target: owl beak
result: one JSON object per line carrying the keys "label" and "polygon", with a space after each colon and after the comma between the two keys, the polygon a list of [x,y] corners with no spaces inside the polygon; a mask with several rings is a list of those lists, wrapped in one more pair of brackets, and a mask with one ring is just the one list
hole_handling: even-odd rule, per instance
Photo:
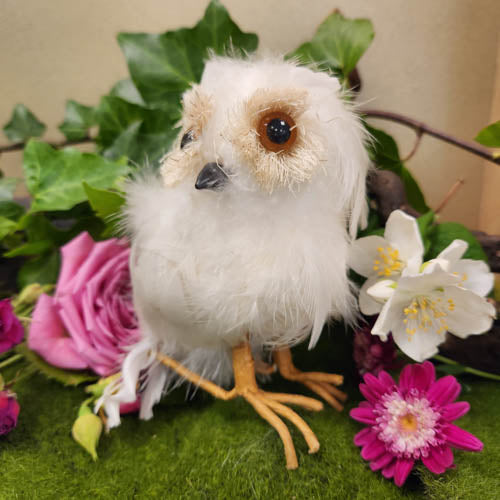
{"label": "owl beak", "polygon": [[199,190],[205,189],[216,190],[221,189],[225,185],[228,180],[228,177],[219,164],[213,162],[205,165],[199,173],[195,184],[195,188]]}

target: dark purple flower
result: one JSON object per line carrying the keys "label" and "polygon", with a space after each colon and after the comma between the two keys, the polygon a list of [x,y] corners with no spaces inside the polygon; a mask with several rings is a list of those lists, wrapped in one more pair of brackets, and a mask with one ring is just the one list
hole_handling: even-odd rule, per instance
{"label": "dark purple flower", "polygon": [[451,448],[477,452],[482,450],[483,444],[478,438],[452,423],[469,411],[470,405],[466,402],[456,401],[461,389],[460,383],[451,375],[436,380],[434,365],[427,361],[421,364],[407,364],[401,373],[398,385],[387,372],[381,371],[377,377],[367,373],[359,387],[366,399],[350,412],[351,417],[367,426],[354,437],[354,443],[362,448],[361,457],[370,462],[370,467],[373,471],[380,470],[384,478],[393,478],[397,486],[403,485],[416,462],[420,460],[433,473],[440,474],[452,467],[454,458]]}
{"label": "dark purple flower", "polygon": [[383,369],[388,370],[397,369],[397,364],[396,360],[397,354],[396,347],[391,335],[389,335],[388,340],[384,342],[377,336],[371,335],[371,329],[373,321],[354,331],[353,355],[359,374],[371,373],[376,375]]}
{"label": "dark purple flower", "polygon": [[18,318],[15,315],[11,303],[9,299],[0,300],[0,354],[7,351],[22,341],[24,336],[24,330],[22,325]]}
{"label": "dark purple flower", "polygon": [[17,421],[20,408],[18,403],[14,395],[7,391],[0,391],[0,435],[4,435],[9,433],[17,425]]}

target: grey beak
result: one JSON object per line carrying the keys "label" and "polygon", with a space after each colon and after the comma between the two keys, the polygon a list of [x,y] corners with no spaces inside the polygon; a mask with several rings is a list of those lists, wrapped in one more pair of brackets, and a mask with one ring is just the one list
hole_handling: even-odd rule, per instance
{"label": "grey beak", "polygon": [[217,163],[213,162],[205,165],[198,175],[195,185],[195,188],[199,190],[203,189],[207,189],[214,190],[221,189],[227,181],[228,177],[222,169]]}

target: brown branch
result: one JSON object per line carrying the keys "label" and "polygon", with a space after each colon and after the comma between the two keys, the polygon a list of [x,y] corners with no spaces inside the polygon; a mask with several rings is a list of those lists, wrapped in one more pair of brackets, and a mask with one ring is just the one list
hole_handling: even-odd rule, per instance
{"label": "brown branch", "polygon": [[423,134],[422,130],[417,130],[416,133],[417,136],[414,145],[412,149],[407,155],[407,156],[401,159],[402,162],[406,162],[412,158],[417,151],[420,145]]}
{"label": "brown branch", "polygon": [[[82,144],[95,142],[95,139],[91,138],[89,135],[79,140],[70,140],[55,142],[49,142],[48,144],[53,147],[57,149],[63,148],[69,146]],[[10,152],[19,151],[24,149],[26,143],[22,142],[18,142],[13,144],[4,146],[0,146],[0,154]]]}
{"label": "brown branch", "polygon": [[434,211],[435,214],[439,214],[445,207],[448,203],[455,195],[465,182],[464,179],[458,179],[452,186],[444,198],[439,205]]}
{"label": "brown branch", "polygon": [[367,117],[383,119],[399,123],[408,126],[417,132],[417,134],[427,134],[443,141],[454,145],[465,150],[494,163],[500,165],[500,157],[496,157],[487,149],[472,142],[463,140],[429,126],[424,123],[394,112],[375,110],[361,110],[362,114]]}

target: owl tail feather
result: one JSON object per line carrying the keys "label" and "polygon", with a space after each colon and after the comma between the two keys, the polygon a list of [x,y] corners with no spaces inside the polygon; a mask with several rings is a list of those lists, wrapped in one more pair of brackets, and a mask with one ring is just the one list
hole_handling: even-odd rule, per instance
{"label": "owl tail feather", "polygon": [[161,397],[167,376],[167,369],[156,360],[157,346],[153,344],[150,338],[145,338],[133,346],[123,361],[120,379],[109,384],[105,389],[102,397],[97,400],[94,410],[96,412],[103,406],[107,416],[107,429],[120,426],[120,405],[124,403],[131,403],[137,400],[138,387],[142,389],[141,396],[140,418],[147,420],[153,417],[152,407]]}

